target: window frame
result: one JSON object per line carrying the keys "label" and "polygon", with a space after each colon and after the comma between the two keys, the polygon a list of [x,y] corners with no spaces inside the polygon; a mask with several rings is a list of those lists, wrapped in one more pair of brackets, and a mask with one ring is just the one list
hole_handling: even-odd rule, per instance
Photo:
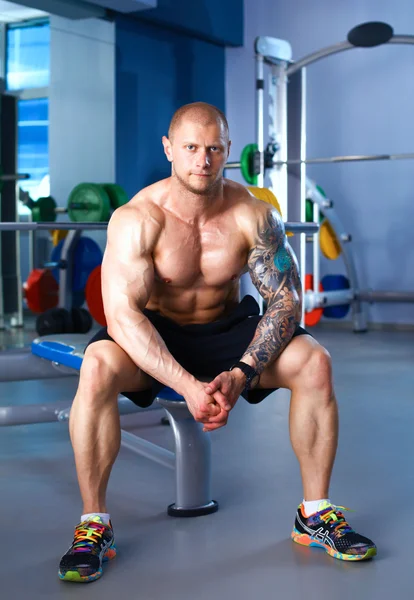
{"label": "window frame", "polygon": [[[50,90],[50,81],[48,86],[16,89],[11,90],[7,89],[7,36],[10,29],[24,28],[28,27],[39,26],[46,24],[50,24],[50,19],[46,17],[23,20],[10,23],[0,23],[0,71],[1,93],[6,93],[14,96],[19,100],[27,100],[42,99],[46,98],[49,102]],[[28,210],[18,202],[19,208],[19,214],[27,214]],[[49,148],[48,150],[48,161],[49,159]],[[49,132],[49,124],[48,126],[48,134]],[[50,45],[49,52],[50,54]]]}

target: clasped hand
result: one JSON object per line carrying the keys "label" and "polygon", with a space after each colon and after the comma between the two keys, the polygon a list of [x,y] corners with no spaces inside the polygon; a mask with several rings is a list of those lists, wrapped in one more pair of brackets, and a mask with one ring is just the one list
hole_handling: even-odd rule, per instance
{"label": "clasped hand", "polygon": [[197,390],[190,393],[188,398],[186,398],[187,404],[195,420],[204,424],[203,431],[212,431],[224,426],[227,424],[229,413],[236,403],[244,387],[245,379],[243,374],[239,375],[235,372],[231,371],[224,371],[217,376],[211,383],[198,382]]}

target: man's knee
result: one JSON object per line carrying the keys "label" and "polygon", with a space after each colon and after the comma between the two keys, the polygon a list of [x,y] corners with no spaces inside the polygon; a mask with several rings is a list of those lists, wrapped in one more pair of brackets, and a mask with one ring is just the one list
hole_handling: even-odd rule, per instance
{"label": "man's knee", "polygon": [[80,373],[80,386],[87,389],[92,395],[105,393],[107,395],[112,395],[120,392],[120,375],[117,371],[116,362],[111,360],[111,354],[107,348],[101,348],[97,342],[87,348],[83,361]]}
{"label": "man's knee", "polygon": [[332,395],[332,362],[329,352],[322,346],[316,343],[309,351],[306,356],[303,357],[303,362],[298,371],[298,380],[302,386],[310,390],[316,390],[325,391],[330,395]]}

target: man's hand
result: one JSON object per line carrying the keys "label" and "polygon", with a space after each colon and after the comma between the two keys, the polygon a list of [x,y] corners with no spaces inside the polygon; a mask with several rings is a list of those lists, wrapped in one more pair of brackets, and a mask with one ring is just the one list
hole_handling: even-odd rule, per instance
{"label": "man's hand", "polygon": [[216,398],[206,392],[206,388],[208,384],[197,380],[195,385],[190,387],[184,397],[188,407],[195,420],[205,424],[211,421],[209,420],[221,414],[223,410],[223,406],[220,406],[219,401],[220,401],[222,405],[226,402],[223,395],[219,393]]}
{"label": "man's hand", "polygon": [[233,371],[226,371],[221,373],[211,382],[206,386],[204,391],[215,399],[219,404],[221,409],[219,413],[211,417],[204,425],[203,431],[212,431],[224,426],[227,424],[229,413],[236,403],[241,393],[244,388],[246,379],[244,373],[237,368]]}

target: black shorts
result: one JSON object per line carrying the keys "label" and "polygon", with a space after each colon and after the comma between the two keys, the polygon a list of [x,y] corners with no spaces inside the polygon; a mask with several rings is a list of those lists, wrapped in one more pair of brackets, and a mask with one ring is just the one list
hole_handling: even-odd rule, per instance
{"label": "black shorts", "polygon": [[[205,324],[180,325],[156,312],[144,309],[144,313],[161,336],[171,354],[183,368],[195,376],[201,378],[212,379],[222,372],[227,370],[240,359],[253,339],[257,325],[261,319],[259,306],[252,296],[247,295],[243,299],[230,314],[219,320]],[[154,379],[151,389],[137,392],[126,392],[124,395],[137,405],[144,408],[149,406],[165,385]],[[241,394],[249,403],[256,404],[260,402],[277,388],[271,389],[255,389]],[[90,341],[88,345],[94,342],[102,340],[114,341],[109,335],[105,326]],[[293,337],[309,333],[304,328],[297,327]]]}

